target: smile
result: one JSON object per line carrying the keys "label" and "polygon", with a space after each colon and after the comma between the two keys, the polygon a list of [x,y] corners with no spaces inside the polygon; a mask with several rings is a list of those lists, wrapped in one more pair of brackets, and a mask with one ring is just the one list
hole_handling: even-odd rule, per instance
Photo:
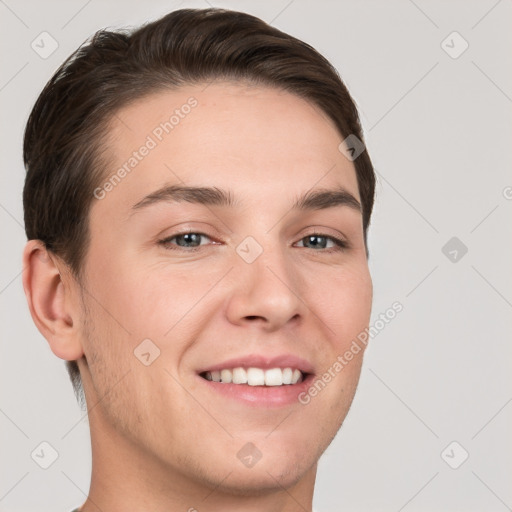
{"label": "smile", "polygon": [[277,367],[268,369],[253,367],[246,368],[242,367],[236,367],[234,368],[202,372],[200,376],[209,381],[222,383],[255,386],[274,386],[293,385],[303,381],[305,375],[298,369],[289,367],[281,368]]}
{"label": "smile", "polygon": [[308,360],[289,353],[279,354],[249,354],[210,364],[197,368],[196,373],[197,377],[213,395],[237,401],[246,405],[264,409],[287,406],[299,403],[297,396],[309,387],[314,379],[315,372],[314,367]]}

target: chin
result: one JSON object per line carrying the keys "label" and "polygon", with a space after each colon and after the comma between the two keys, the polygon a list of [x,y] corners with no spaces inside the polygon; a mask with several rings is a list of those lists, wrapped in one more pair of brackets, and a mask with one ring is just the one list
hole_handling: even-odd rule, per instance
{"label": "chin", "polygon": [[316,461],[309,467],[303,467],[303,463],[300,464],[295,460],[284,463],[279,467],[271,462],[264,463],[262,459],[254,467],[249,468],[234,466],[229,475],[219,486],[218,481],[215,485],[217,490],[233,496],[259,496],[276,492],[291,488],[304,478],[311,471],[313,472],[312,477],[316,472]]}
{"label": "chin", "polygon": [[306,453],[307,444],[297,445],[270,443],[264,446],[256,441],[261,447],[261,457],[256,462],[252,461],[245,465],[237,455],[244,443],[237,439],[236,446],[218,446],[219,450],[211,450],[207,459],[199,453],[189,454],[182,462],[182,472],[198,484],[214,490],[217,497],[221,494],[229,496],[261,496],[291,488],[305,478],[315,478],[317,461],[320,454],[311,450],[311,445]]}

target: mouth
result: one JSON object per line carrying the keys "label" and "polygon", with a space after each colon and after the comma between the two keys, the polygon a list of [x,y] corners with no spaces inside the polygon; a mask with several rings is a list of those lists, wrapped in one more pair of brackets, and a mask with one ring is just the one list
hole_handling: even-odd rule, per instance
{"label": "mouth", "polygon": [[247,405],[266,408],[283,406],[298,403],[298,395],[309,387],[314,379],[313,366],[305,360],[289,355],[270,358],[262,356],[249,356],[228,361],[206,368],[200,369],[197,373],[202,382],[213,392],[230,400],[234,399],[242,402]]}
{"label": "mouth", "polygon": [[269,369],[254,367],[245,368],[243,367],[236,367],[234,368],[227,368],[220,370],[207,371],[200,373],[200,376],[206,380],[219,383],[240,385],[273,387],[280,386],[294,385],[303,381],[309,374],[303,372],[297,368],[286,367],[284,368],[277,367]]}

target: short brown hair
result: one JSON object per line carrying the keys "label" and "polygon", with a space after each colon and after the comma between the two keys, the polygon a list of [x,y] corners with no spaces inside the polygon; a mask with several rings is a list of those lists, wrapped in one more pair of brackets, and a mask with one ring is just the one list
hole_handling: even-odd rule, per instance
{"label": "short brown hair", "polygon": [[[50,251],[63,259],[80,282],[82,266],[89,245],[88,214],[93,198],[93,192],[107,172],[108,150],[102,143],[109,122],[117,111],[134,100],[160,90],[208,82],[215,79],[240,80],[280,88],[303,98],[319,107],[334,122],[343,138],[353,135],[364,141],[356,105],[334,67],[311,46],[271,26],[249,14],[220,9],[181,9],[132,31],[98,31],[64,62],[45,86],[28,119],[24,139],[24,161],[27,172],[23,195],[25,228],[28,239],[40,239]],[[374,200],[375,174],[367,151],[363,151],[354,162],[361,201],[365,243]],[[84,398],[78,366],[75,361],[67,361],[66,365],[77,397]]]}

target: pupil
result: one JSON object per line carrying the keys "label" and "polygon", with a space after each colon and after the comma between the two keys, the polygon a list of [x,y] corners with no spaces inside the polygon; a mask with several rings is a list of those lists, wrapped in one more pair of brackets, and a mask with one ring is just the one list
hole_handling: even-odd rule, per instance
{"label": "pupil", "polygon": [[308,237],[310,245],[314,247],[320,247],[325,248],[325,237],[314,236],[314,235]]}
{"label": "pupil", "polygon": [[179,243],[180,238],[178,238],[178,245],[181,245],[196,246],[200,245],[200,237],[198,234],[192,233],[187,233],[189,234],[185,234],[181,235],[181,239],[185,243]]}

